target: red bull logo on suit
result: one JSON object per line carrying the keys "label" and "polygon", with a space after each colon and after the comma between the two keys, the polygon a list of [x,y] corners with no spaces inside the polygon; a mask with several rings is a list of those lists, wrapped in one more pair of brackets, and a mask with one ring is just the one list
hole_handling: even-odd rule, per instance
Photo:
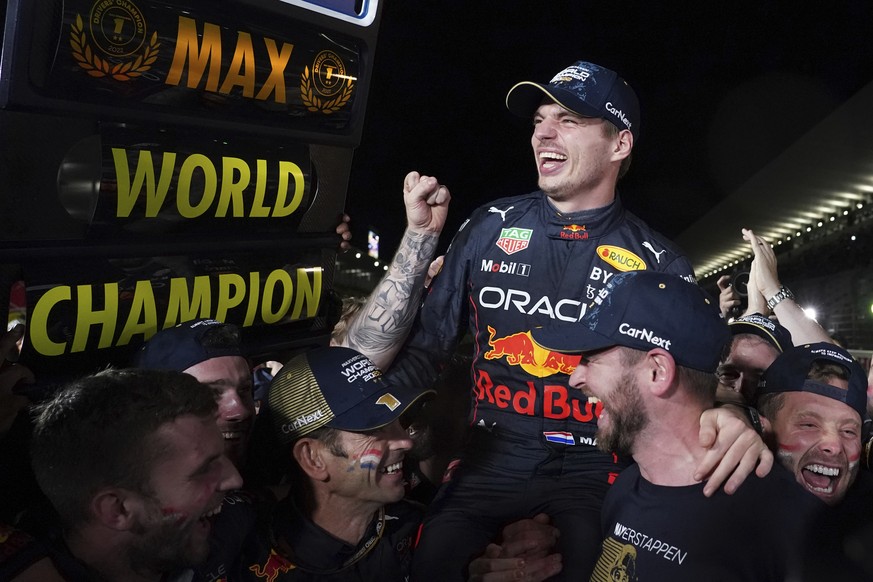
{"label": "red bull logo on suit", "polygon": [[515,333],[504,337],[495,337],[496,331],[492,327],[488,326],[490,350],[484,354],[484,358],[488,360],[500,359],[505,357],[508,364],[521,366],[528,374],[541,378],[560,373],[568,375],[572,373],[579,362],[581,356],[577,354],[566,354],[547,349],[536,343],[532,338],[529,331]]}

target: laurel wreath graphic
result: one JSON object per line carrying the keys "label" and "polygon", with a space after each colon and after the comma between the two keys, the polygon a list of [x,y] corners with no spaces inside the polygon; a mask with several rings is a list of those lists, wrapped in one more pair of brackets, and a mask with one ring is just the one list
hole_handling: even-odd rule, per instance
{"label": "laurel wreath graphic", "polygon": [[348,79],[342,93],[336,97],[332,99],[324,101],[315,95],[311,87],[311,81],[309,68],[307,65],[304,70],[301,80],[300,88],[302,101],[309,111],[315,112],[321,111],[326,114],[330,114],[335,112],[342,108],[349,100],[353,92],[353,79]]}
{"label": "laurel wreath graphic", "polygon": [[94,54],[87,41],[81,16],[77,14],[75,23],[71,25],[70,41],[73,55],[81,68],[85,69],[90,76],[97,77],[109,76],[118,81],[128,81],[140,76],[151,68],[157,58],[160,45],[158,41],[157,32],[153,33],[143,53],[134,60],[115,64]]}

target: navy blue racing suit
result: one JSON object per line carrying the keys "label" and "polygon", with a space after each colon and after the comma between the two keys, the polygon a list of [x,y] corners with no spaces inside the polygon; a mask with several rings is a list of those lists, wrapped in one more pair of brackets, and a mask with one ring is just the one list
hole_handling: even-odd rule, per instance
{"label": "navy blue racing suit", "polygon": [[471,440],[431,506],[413,561],[413,580],[463,580],[468,561],[481,552],[507,522],[546,511],[561,530],[560,546],[566,579],[579,580],[589,577],[600,545],[599,510],[609,485],[627,461],[595,449],[595,434],[599,405],[590,403],[579,391],[567,388],[569,376],[580,358],[546,349],[533,341],[529,330],[549,324],[566,325],[568,335],[587,310],[604,299],[606,283],[619,272],[646,269],[669,272],[694,282],[693,269],[678,248],[623,208],[618,197],[607,207],[570,214],[559,213],[541,191],[502,199],[478,208],[460,229],[447,253],[442,271],[432,283],[409,340],[387,375],[391,382],[430,386],[466,331],[472,334],[475,352],[471,372]]}

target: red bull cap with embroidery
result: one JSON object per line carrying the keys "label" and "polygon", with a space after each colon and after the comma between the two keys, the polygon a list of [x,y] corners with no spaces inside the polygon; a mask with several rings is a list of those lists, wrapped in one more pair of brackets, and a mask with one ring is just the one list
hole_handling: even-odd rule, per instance
{"label": "red bull cap with embroidery", "polygon": [[277,373],[270,387],[268,398],[273,433],[282,444],[289,444],[323,426],[354,432],[375,430],[391,423],[424,395],[436,393],[431,389],[410,388],[388,385],[384,380],[381,372],[367,357],[352,349],[332,346],[316,348],[295,356]]}
{"label": "red bull cap with embroidery", "polygon": [[582,61],[578,61],[558,72],[547,84],[526,81],[521,82],[512,87],[506,97],[506,106],[513,114],[530,119],[546,97],[568,110],[586,117],[604,118],[621,130],[630,130],[635,139],[639,139],[640,123],[639,102],[633,89],[614,71],[593,63]]}

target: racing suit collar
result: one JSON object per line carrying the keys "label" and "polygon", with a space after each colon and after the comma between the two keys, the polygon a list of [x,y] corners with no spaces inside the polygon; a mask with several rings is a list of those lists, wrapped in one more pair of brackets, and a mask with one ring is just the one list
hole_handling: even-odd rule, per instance
{"label": "racing suit collar", "polygon": [[557,210],[546,195],[542,195],[544,216],[544,221],[548,226],[547,234],[549,238],[573,241],[583,241],[591,239],[596,239],[612,231],[623,215],[623,206],[617,191],[614,200],[609,204],[599,208],[571,213],[562,213]]}

